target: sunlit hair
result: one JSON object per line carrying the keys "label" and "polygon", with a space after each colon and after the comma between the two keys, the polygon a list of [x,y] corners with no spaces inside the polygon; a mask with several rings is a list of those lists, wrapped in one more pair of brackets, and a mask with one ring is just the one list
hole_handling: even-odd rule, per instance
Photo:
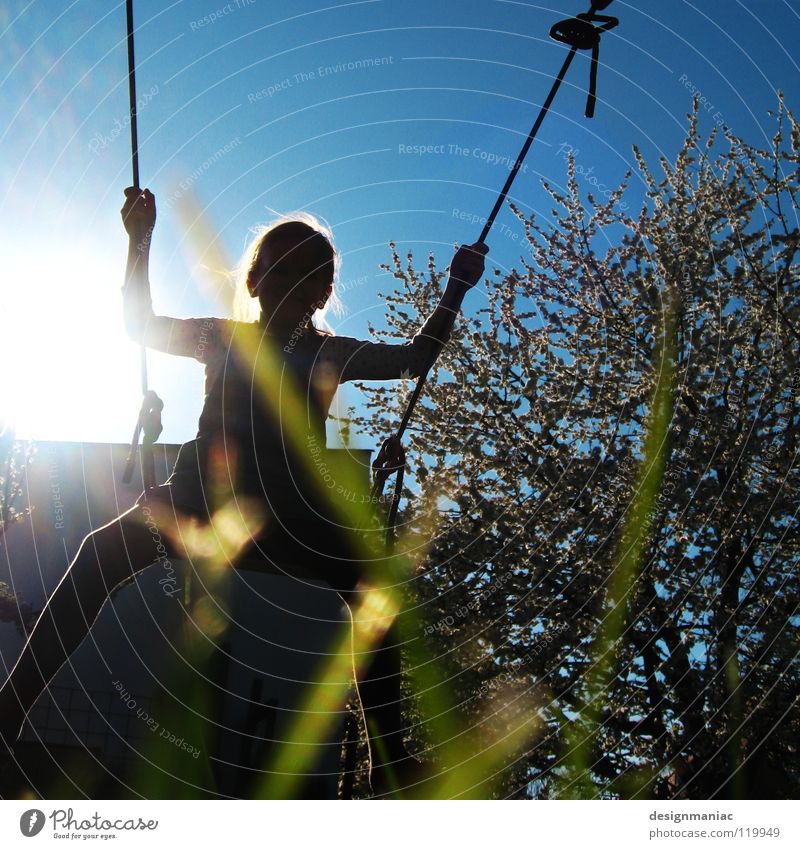
{"label": "sunlit hair", "polygon": [[309,248],[315,251],[319,265],[330,264],[332,292],[325,306],[313,313],[312,322],[316,328],[332,334],[333,330],[326,321],[326,315],[331,308],[336,315],[342,313],[341,303],[337,296],[340,262],[340,257],[335,247],[331,230],[316,217],[306,212],[298,211],[280,217],[267,224],[254,229],[252,238],[245,250],[237,268],[233,305],[234,319],[241,321],[257,321],[261,310],[259,300],[251,296],[248,287],[248,280],[257,267],[262,249],[278,234],[307,235]]}

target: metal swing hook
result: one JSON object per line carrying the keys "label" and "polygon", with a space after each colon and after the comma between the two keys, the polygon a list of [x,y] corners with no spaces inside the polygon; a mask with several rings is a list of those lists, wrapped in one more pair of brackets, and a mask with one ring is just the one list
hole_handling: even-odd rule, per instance
{"label": "metal swing hook", "polygon": [[[587,50],[592,49],[589,88],[585,113],[586,118],[593,118],[596,102],[596,93],[597,71],[599,63],[600,34],[609,30],[619,25],[619,20],[615,17],[596,14],[595,8],[605,8],[610,2],[594,2],[591,11],[560,21],[552,26],[549,34],[554,40],[567,44],[576,49]],[[593,22],[599,22],[601,26],[595,26]]]}

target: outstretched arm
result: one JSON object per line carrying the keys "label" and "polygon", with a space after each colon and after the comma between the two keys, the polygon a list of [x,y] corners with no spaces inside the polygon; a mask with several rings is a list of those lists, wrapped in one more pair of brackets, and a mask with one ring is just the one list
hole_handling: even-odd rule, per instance
{"label": "outstretched arm", "polygon": [[199,346],[199,342],[204,341],[211,331],[212,324],[206,319],[180,319],[157,315],[153,311],[149,280],[149,265],[150,245],[156,218],[155,196],[147,189],[127,188],[121,214],[129,238],[129,242],[123,298],[123,315],[126,332],[135,341],[145,346],[176,355],[199,357],[206,345]]}
{"label": "outstretched arm", "polygon": [[484,256],[489,250],[485,244],[477,242],[471,245],[462,245],[456,253],[451,264],[449,278],[444,292],[436,308],[409,344],[397,344],[365,342],[353,339],[337,339],[333,344],[342,346],[343,366],[340,382],[356,379],[379,380],[419,376],[435,357],[447,341],[467,290],[473,287],[480,279],[484,270]]}
{"label": "outstretched arm", "polygon": [[465,294],[478,282],[483,274],[485,265],[484,258],[489,249],[484,243],[477,242],[471,245],[462,245],[456,253],[451,264],[447,285],[438,305],[414,338],[413,343],[427,347],[432,357],[434,350],[439,350],[448,340]]}
{"label": "outstretched arm", "polygon": [[131,338],[143,344],[148,344],[147,338],[151,331],[157,317],[153,314],[149,280],[149,263],[150,243],[156,219],[155,197],[147,188],[141,191],[131,186],[125,190],[125,201],[121,211],[123,224],[129,237],[129,241],[123,297],[123,313],[125,328]]}

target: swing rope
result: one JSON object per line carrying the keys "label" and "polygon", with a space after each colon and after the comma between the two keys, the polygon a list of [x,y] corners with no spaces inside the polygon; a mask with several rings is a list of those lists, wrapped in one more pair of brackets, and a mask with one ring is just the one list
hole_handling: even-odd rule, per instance
{"label": "swing rope", "polygon": [[[526,139],[477,241],[484,242],[550,107],[578,49],[592,51],[589,86],[585,115],[589,118],[593,117],[596,101],[596,87],[600,37],[601,33],[616,27],[619,22],[617,18],[596,14],[608,6],[613,0],[593,0],[588,12],[556,23],[550,30],[550,38],[570,45],[570,50]],[[437,346],[420,374],[397,431],[385,440],[372,466],[373,475],[372,504],[382,499],[384,487],[389,477],[396,475],[394,490],[390,502],[386,531],[386,548],[388,554],[393,550],[398,509],[402,492],[406,461],[402,438],[430,372],[439,356],[442,346]]]}
{"label": "swing rope", "polygon": [[[127,484],[131,482],[141,436],[141,464],[144,489],[148,490],[156,486],[153,451],[152,447],[162,430],[161,414],[164,404],[154,391],[148,389],[147,359],[146,348],[143,343],[140,347],[140,364],[143,401],[140,409],[122,479],[123,483]],[[126,0],[128,71],[130,114],[131,152],[133,186],[138,192],[140,187],[139,176],[137,118],[136,99],[133,11],[133,0]]]}

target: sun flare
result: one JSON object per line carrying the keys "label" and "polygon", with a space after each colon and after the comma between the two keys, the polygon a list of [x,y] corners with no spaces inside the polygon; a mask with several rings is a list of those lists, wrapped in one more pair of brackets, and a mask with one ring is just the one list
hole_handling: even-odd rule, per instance
{"label": "sun flare", "polygon": [[121,317],[120,290],[122,273],[119,258],[88,255],[71,246],[49,244],[46,253],[37,256],[35,250],[6,259],[6,279],[0,298],[0,351],[7,368],[0,389],[0,419],[13,426],[20,438],[85,441],[104,441],[112,431],[118,434],[122,422],[131,422],[123,430],[131,430],[138,406],[137,350],[124,333]]}

